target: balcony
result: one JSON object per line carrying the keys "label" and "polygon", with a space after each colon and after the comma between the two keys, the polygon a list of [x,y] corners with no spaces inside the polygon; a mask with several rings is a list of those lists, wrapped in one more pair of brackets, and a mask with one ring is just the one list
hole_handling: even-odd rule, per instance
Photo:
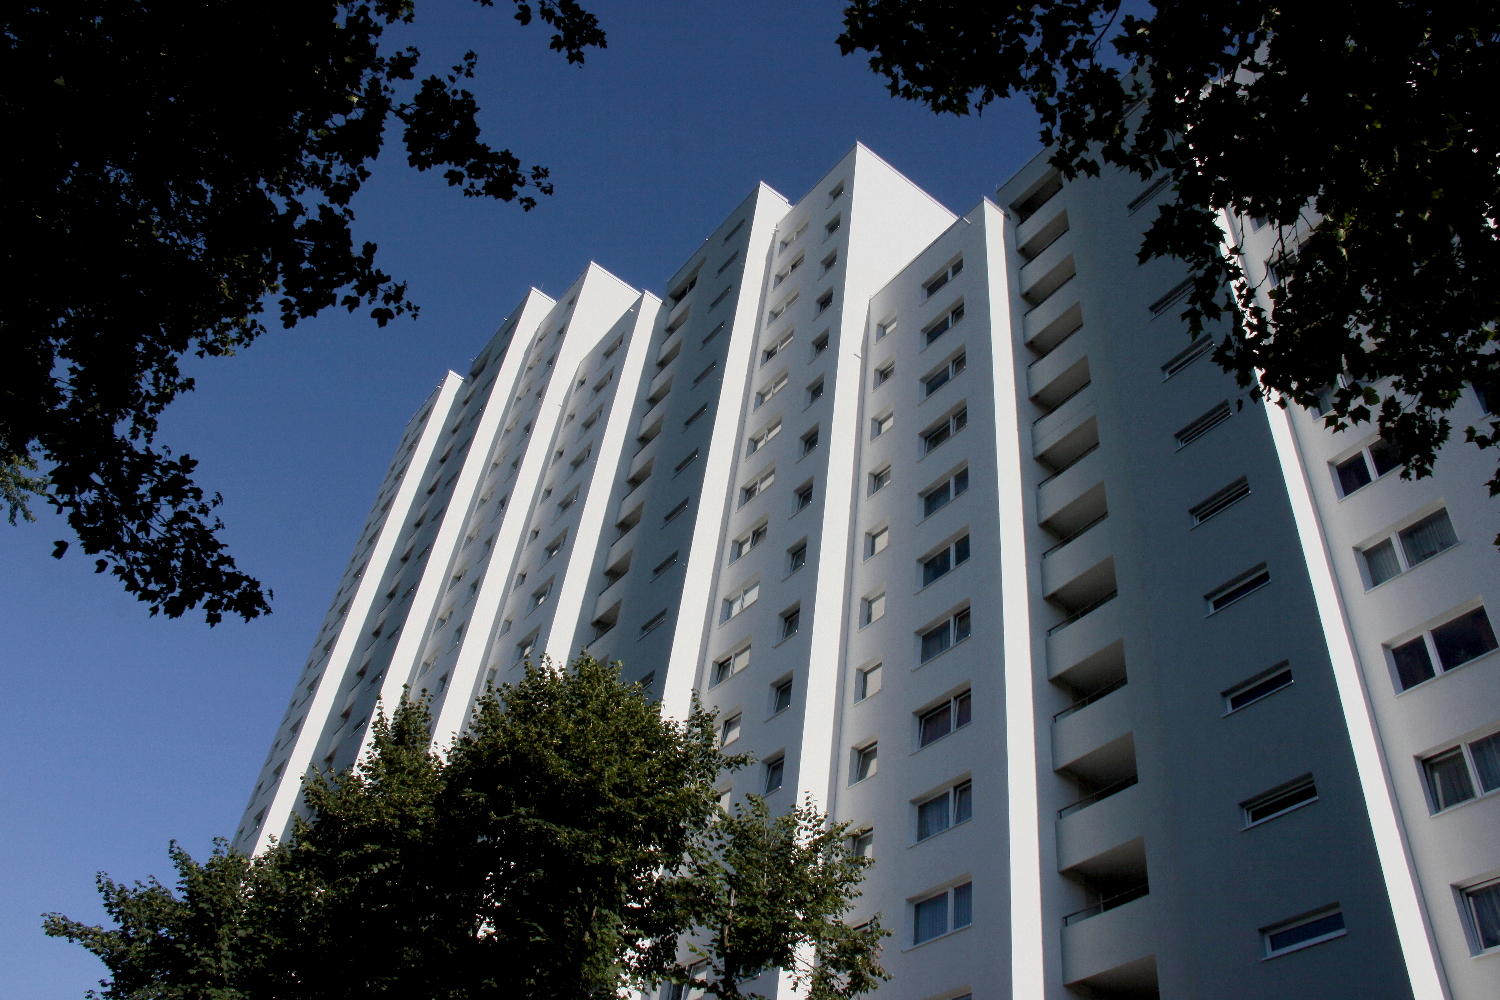
{"label": "balcony", "polygon": [[1144,805],[1139,784],[1133,777],[1126,786],[1100,799],[1096,803],[1058,819],[1056,831],[1059,870],[1087,871],[1091,866],[1101,869],[1116,865],[1115,854],[1126,850],[1132,842],[1140,841],[1144,833]]}
{"label": "balcony", "polygon": [[1076,274],[1075,260],[1068,240],[1060,240],[1041,254],[1037,259],[1021,269],[1019,280],[1022,298],[1028,307],[1028,313],[1042,306],[1074,278]]}
{"label": "balcony", "polygon": [[1088,380],[1087,369],[1083,372],[1081,378],[1075,377],[1069,382],[1057,383],[1057,389],[1048,389],[1071,368],[1087,356],[1090,338],[1077,336],[1082,327],[1077,327],[1045,355],[1031,362],[1027,370],[1029,397],[1050,410],[1077,385]]}
{"label": "balcony", "polygon": [[1055,769],[1068,769],[1103,748],[1115,744],[1134,729],[1134,696],[1122,679],[1061,713],[1054,723],[1052,733],[1053,765]]}
{"label": "balcony", "polygon": [[[1086,433],[1080,441],[1071,443],[1084,446],[1057,470],[1039,484],[1037,492],[1037,515],[1040,523],[1057,534],[1065,536],[1104,511],[1103,457],[1097,452],[1097,438],[1090,442]],[[1097,492],[1097,509],[1090,517],[1079,520],[1067,516],[1072,505]]]}
{"label": "balcony", "polygon": [[[1109,908],[1087,918],[1079,919],[1062,928],[1062,972],[1065,984],[1090,988],[1094,997],[1154,996],[1157,979],[1155,956],[1159,918],[1157,905],[1148,891],[1116,902]],[[1132,896],[1131,890],[1116,895]]]}
{"label": "balcony", "polygon": [[1026,347],[1041,355],[1047,354],[1071,334],[1081,327],[1083,322],[1081,305],[1076,288],[1072,291],[1055,295],[1042,304],[1024,313],[1022,324]]}
{"label": "balcony", "polygon": [[1084,387],[1033,424],[1033,454],[1049,466],[1056,469],[1064,469],[1072,458],[1082,454],[1088,446],[1082,439],[1091,438],[1091,444],[1098,444],[1097,423],[1095,419],[1095,395]]}
{"label": "balcony", "polygon": [[1017,251],[1026,264],[1035,260],[1065,234],[1069,231],[1070,225],[1066,208],[1059,203],[1054,210],[1043,213],[1038,213],[1016,230]]}
{"label": "balcony", "polygon": [[[1115,549],[1114,526],[1105,513],[1088,522],[1045,553],[1042,562],[1042,592],[1048,596],[1066,592],[1070,582],[1082,578],[1088,571],[1111,557]],[[1078,600],[1073,603],[1074,608],[1080,607],[1115,589],[1112,577],[1105,590],[1095,594],[1087,600]]]}
{"label": "balcony", "polygon": [[626,586],[626,577],[622,574],[620,578],[606,588],[600,595],[597,601],[591,621],[596,621],[606,618],[608,610],[621,602]]}

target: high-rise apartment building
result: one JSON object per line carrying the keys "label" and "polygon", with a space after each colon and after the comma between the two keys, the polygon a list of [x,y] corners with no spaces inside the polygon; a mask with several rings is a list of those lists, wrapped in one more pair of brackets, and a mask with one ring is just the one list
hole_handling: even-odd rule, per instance
{"label": "high-rise apartment building", "polygon": [[[1500,590],[1485,457],[1463,444],[1447,447],[1432,479],[1401,481],[1392,452],[1367,425],[1332,434],[1314,413],[1257,404],[1183,335],[1181,266],[1134,260],[1141,234],[1171,189],[1121,174],[1064,184],[1042,156],[960,218],[858,145],[796,205],[762,185],[692,254],[659,300],[591,265],[557,301],[531,291],[463,377],[451,372],[409,423],[248,806],[235,845],[253,851],[286,829],[308,766],[348,766],[366,745],[377,697],[393,704],[405,685],[433,694],[439,745],[459,731],[484,684],[514,679],[526,658],[568,659],[583,647],[649,685],[669,713],[685,714],[694,691],[719,711],[728,749],[752,751],[758,765],[724,780],[727,798],[760,793],[784,808],[807,793],[855,832],[849,848],[875,857],[856,916],[880,910],[889,928],[882,995],[911,1000],[1157,996],[1172,998],[1493,998],[1500,995]],[[1257,260],[1271,259],[1273,233],[1232,218]],[[1475,421],[1492,401],[1476,393],[1457,417]]]}

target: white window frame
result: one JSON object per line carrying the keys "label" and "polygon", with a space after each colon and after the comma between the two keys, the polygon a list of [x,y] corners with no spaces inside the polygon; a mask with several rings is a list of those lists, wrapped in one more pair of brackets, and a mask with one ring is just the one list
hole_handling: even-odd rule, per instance
{"label": "white window frame", "polygon": [[716,686],[747,668],[751,661],[751,653],[753,646],[747,643],[715,661],[712,669],[710,687]]}
{"label": "white window frame", "polygon": [[[909,947],[917,947],[945,937],[971,926],[973,922],[973,902],[972,879],[966,878],[937,891],[926,893],[909,901],[910,915],[912,931]],[[918,908],[923,904],[931,902],[943,897],[945,909],[944,927],[942,931],[925,938],[919,938]],[[956,924],[957,899],[959,890],[967,889],[969,908],[969,918],[966,923]]]}
{"label": "white window frame", "polygon": [[[1357,549],[1360,559],[1362,576],[1367,591],[1396,579],[1418,566],[1456,547],[1461,543],[1446,506],[1440,506],[1420,516],[1407,520],[1401,527],[1390,529],[1381,536]],[[1412,561],[1407,546],[1407,534],[1422,523],[1440,516],[1446,519],[1452,540],[1448,544],[1416,562]],[[1376,584],[1369,554],[1381,546],[1389,544],[1397,562],[1397,572]]]}
{"label": "white window frame", "polygon": [[923,283],[923,301],[927,300],[948,284],[962,272],[964,264],[961,254],[958,258],[931,278]]}
{"label": "white window frame", "polygon": [[746,456],[752,455],[778,436],[782,430],[783,422],[779,417],[759,431],[752,434],[747,438]]}
{"label": "white window frame", "polygon": [[[1272,959],[1347,935],[1347,925],[1342,919],[1343,914],[1341,906],[1333,905],[1260,929],[1264,952],[1261,960]],[[1338,928],[1283,947],[1276,947],[1273,943],[1273,936],[1334,916],[1339,915],[1341,924]]]}
{"label": "white window frame", "polygon": [[730,621],[758,602],[759,596],[760,583],[758,579],[739,588],[736,592],[722,600],[720,624]]}
{"label": "white window frame", "polygon": [[[1336,494],[1341,498],[1348,497],[1390,474],[1399,470],[1402,466],[1397,451],[1395,463],[1382,472],[1377,464],[1375,447],[1383,445],[1394,450],[1394,446],[1378,437],[1341,460],[1330,461],[1328,466]],[[1346,490],[1339,470],[1353,462],[1357,458],[1364,462],[1365,473],[1371,477],[1367,481],[1351,489]]]}
{"label": "white window frame", "polygon": [[774,484],[775,474],[775,468],[773,466],[740,488],[740,501],[738,506],[742,507],[761,495]]}
{"label": "white window frame", "polygon": [[[1456,743],[1424,756],[1419,760],[1424,788],[1427,794],[1430,813],[1436,815],[1500,793],[1500,784],[1488,789],[1484,787],[1479,767],[1475,759],[1474,745],[1500,736],[1500,730],[1494,730]],[[1447,805],[1440,804],[1433,782],[1431,763],[1437,759],[1452,756],[1456,751],[1466,770],[1471,793],[1469,797]]]}
{"label": "white window frame", "polygon": [[765,387],[755,393],[753,405],[753,409],[758,409],[786,387],[789,382],[789,370],[783,370],[780,374],[766,383]]}
{"label": "white window frame", "polygon": [[[883,661],[878,662],[856,670],[855,702],[859,703],[879,693],[882,688],[881,682]],[[874,687],[871,691],[870,684],[872,676],[874,680]]]}

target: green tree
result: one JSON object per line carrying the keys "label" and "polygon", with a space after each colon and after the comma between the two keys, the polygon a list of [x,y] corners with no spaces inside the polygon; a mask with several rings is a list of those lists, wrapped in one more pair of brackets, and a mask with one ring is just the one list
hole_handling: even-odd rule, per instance
{"label": "green tree", "polygon": [[[841,832],[809,808],[774,819],[763,808],[731,820],[718,809],[713,783],[722,770],[747,763],[718,753],[714,715],[699,709],[681,723],[663,719],[639,686],[622,684],[617,669],[583,657],[566,669],[530,666],[523,680],[480,699],[469,730],[441,755],[430,748],[431,717],[421,701],[403,700],[390,719],[377,718],[370,754],[342,774],[310,774],[306,787],[307,816],[289,839],[251,860],[220,845],[203,865],[173,845],[177,892],[152,882],[123,886],[101,876],[99,885],[115,927],[103,929],[49,914],[45,933],[74,940],[99,956],[111,971],[102,998],[187,997],[242,1000],[361,997],[382,992],[408,997],[615,997],[623,982],[677,976],[678,941],[707,915],[735,916],[734,961],[793,963],[799,945],[814,945],[825,966],[808,972],[818,998],[852,996],[874,984],[878,925],[853,931],[840,924],[862,869],[839,853]],[[723,888],[739,893],[726,912]]]}
{"label": "green tree", "polygon": [[[967,114],[1009,94],[1026,94],[1041,117],[1043,142],[1053,145],[1052,162],[1070,178],[1113,165],[1144,177],[1170,175],[1177,198],[1163,207],[1145,236],[1140,259],[1168,256],[1184,261],[1196,278],[1184,315],[1192,337],[1223,317],[1228,330],[1215,356],[1239,381],[1278,403],[1315,406],[1321,391],[1335,387],[1324,421],[1334,429],[1371,420],[1401,450],[1404,477],[1429,475],[1437,451],[1453,434],[1449,415],[1468,383],[1488,390],[1491,412],[1500,411],[1500,353],[1495,350],[1500,264],[1500,136],[1486,86],[1500,70],[1500,6],[1493,2],[1457,5],[1384,0],[1294,4],[1152,0],[1149,17],[1123,15],[1119,0],[976,4],[953,0],[855,0],[846,7],[842,51],[865,50],[895,95],[925,103],[938,113]],[[1246,262],[1234,235],[1227,250],[1221,222],[1227,209],[1234,219],[1263,219],[1278,227],[1281,285],[1268,291],[1272,310],[1260,308],[1253,291],[1265,279],[1263,261]],[[1500,419],[1464,428],[1464,438],[1484,448],[1500,444]],[[1500,494],[1499,474],[1489,482],[1491,495]]]}
{"label": "green tree", "polygon": [[[250,619],[270,610],[259,582],[239,570],[217,534],[219,498],[194,482],[195,460],[154,442],[160,414],[194,382],[180,371],[183,355],[229,356],[262,335],[268,300],[286,328],[331,306],[366,310],[379,325],[415,310],[404,285],[377,267],[375,243],[354,244],[351,201],[369,176],[390,125],[399,125],[409,164],[420,171],[436,169],[465,196],[536,204],[526,188],[551,194],[545,167],[525,168],[509,150],[496,150],[481,139],[474,96],[461,85],[475,71],[472,51],[447,73],[417,80],[419,52],[383,43],[386,28],[414,20],[415,0],[172,4],[125,0],[48,4],[26,0],[0,14],[0,116],[9,152],[0,168],[0,217],[7,288],[0,300],[0,333],[9,345],[6,390],[0,394],[0,481],[13,518],[35,496],[65,515],[84,550],[152,610],[173,617],[200,606],[211,625],[228,613]],[[555,29],[549,45],[575,64],[606,40],[595,19],[574,0],[512,0],[518,22],[539,18]],[[46,478],[20,474],[40,464]]]}

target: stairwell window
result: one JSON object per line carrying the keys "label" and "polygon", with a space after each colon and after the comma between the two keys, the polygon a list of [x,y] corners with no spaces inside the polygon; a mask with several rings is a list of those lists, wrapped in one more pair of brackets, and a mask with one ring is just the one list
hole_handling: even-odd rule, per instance
{"label": "stairwell window", "polygon": [[731,619],[758,601],[759,586],[758,581],[749,585],[733,595],[723,599],[721,611],[721,623]]}
{"label": "stairwell window", "polygon": [[1339,486],[1341,496],[1348,496],[1401,465],[1397,446],[1378,438],[1376,441],[1343,461],[1334,465],[1335,478]]}
{"label": "stairwell window", "polygon": [[953,360],[946,364],[935,373],[923,380],[923,390],[924,398],[930,396],[940,389],[952,379],[965,370],[966,366],[966,353],[960,353]]}
{"label": "stairwell window", "polygon": [[916,840],[920,842],[967,821],[972,818],[972,782],[965,781],[917,805],[917,833]]}
{"label": "stairwell window", "polygon": [[1497,649],[1496,635],[1484,607],[1480,606],[1460,614],[1412,639],[1389,648],[1399,687],[1404,691],[1435,677],[1439,667],[1445,673]]}
{"label": "stairwell window", "polygon": [[935,427],[921,434],[924,455],[930,453],[961,431],[967,426],[967,407],[962,407]]}
{"label": "stairwell window", "polygon": [[1228,401],[1222,401],[1207,412],[1174,434],[1179,451],[1203,436],[1215,427],[1229,419],[1233,411]]}
{"label": "stairwell window", "polygon": [[965,608],[935,627],[930,629],[921,635],[920,659],[923,664],[927,662],[968,638],[971,633],[971,614],[969,608]]}
{"label": "stairwell window", "polygon": [[971,693],[967,690],[945,701],[942,705],[918,715],[918,739],[919,747],[925,747],[969,724],[971,720]]}
{"label": "stairwell window", "polygon": [[966,534],[922,561],[922,579],[921,586],[925,587],[944,576],[958,566],[968,561],[970,554],[970,536]]}
{"label": "stairwell window", "polygon": [[1484,795],[1500,790],[1500,731],[1472,742],[1462,743],[1450,749],[1426,758],[1422,762],[1427,781],[1431,812],[1436,813]]}
{"label": "stairwell window", "polygon": [[966,491],[969,483],[969,475],[966,467],[956,472],[953,476],[922,494],[923,504],[923,518],[929,517],[952,500]]}
{"label": "stairwell window", "polygon": [[1367,589],[1377,586],[1457,544],[1458,540],[1446,510],[1440,509],[1390,536],[1359,551],[1366,568]]}
{"label": "stairwell window", "polygon": [[966,882],[943,892],[928,897],[913,904],[913,944],[917,945],[970,925],[972,921],[972,882]]}
{"label": "stairwell window", "polygon": [[929,345],[953,327],[963,318],[965,309],[964,304],[961,300],[936,321],[923,328],[922,332],[925,344]]}

